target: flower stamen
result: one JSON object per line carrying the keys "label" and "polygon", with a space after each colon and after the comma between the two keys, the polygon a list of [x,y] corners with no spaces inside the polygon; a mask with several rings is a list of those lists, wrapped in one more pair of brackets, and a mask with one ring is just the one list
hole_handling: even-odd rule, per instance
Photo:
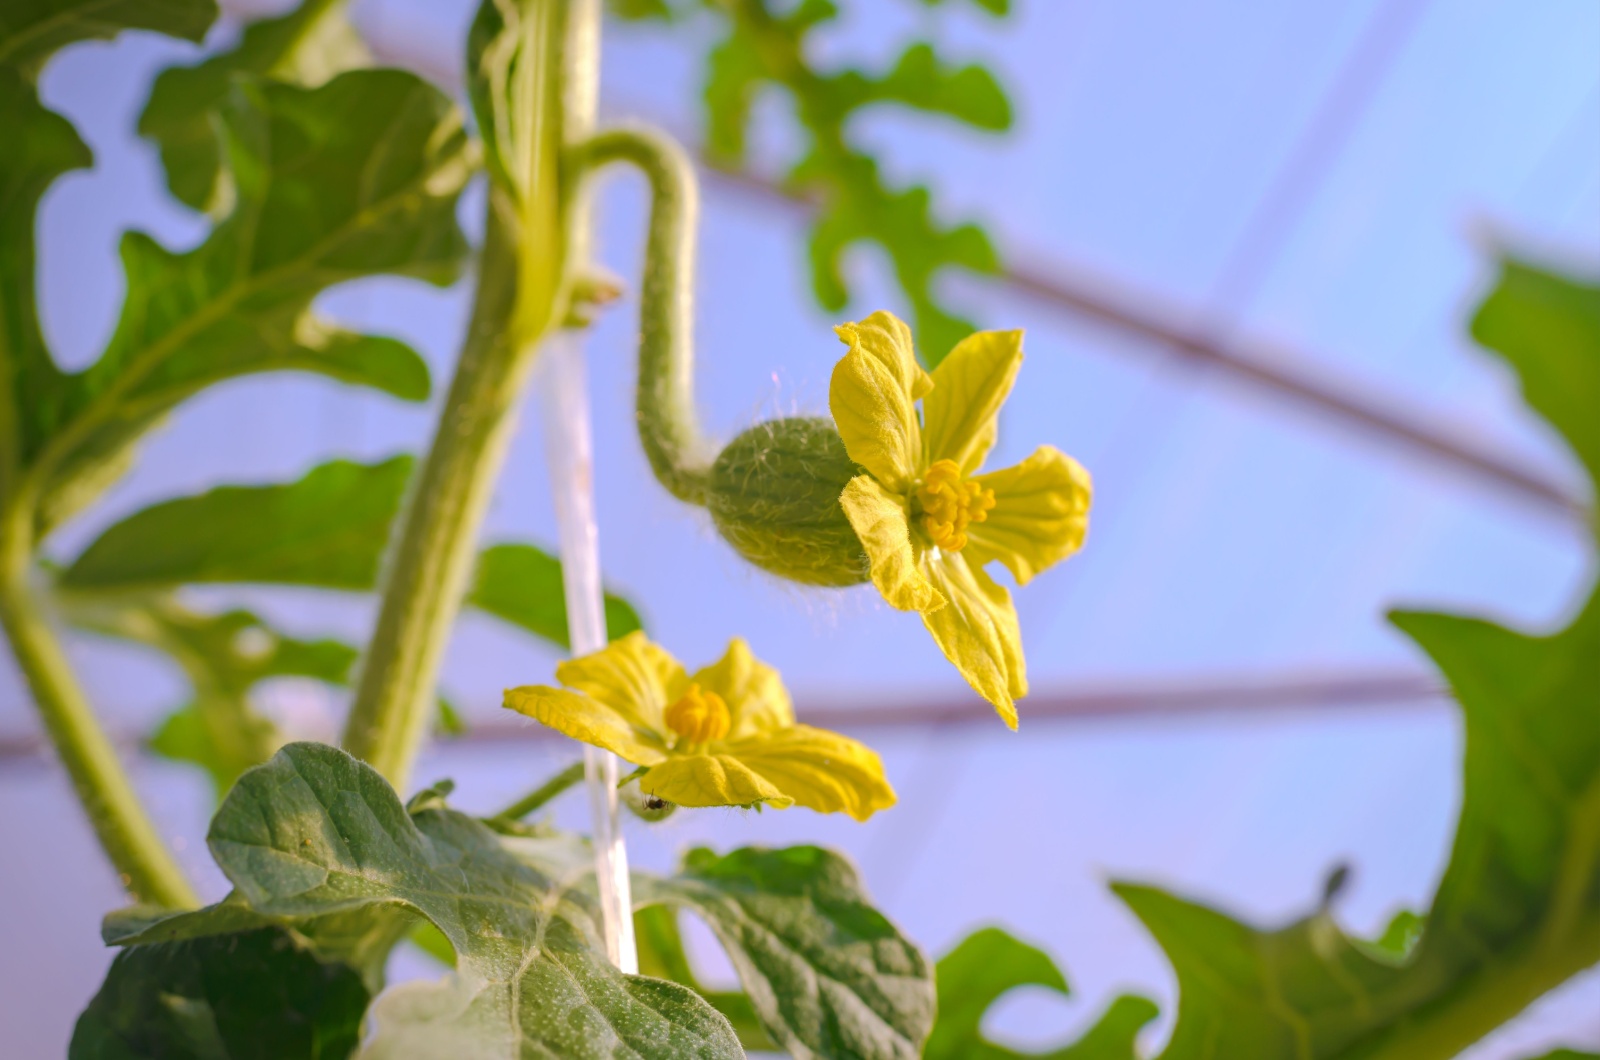
{"label": "flower stamen", "polygon": [[928,469],[922,483],[916,490],[914,507],[920,515],[921,527],[935,546],[943,551],[959,552],[968,542],[967,528],[972,523],[985,521],[996,503],[993,490],[984,488],[973,481],[963,481],[958,464],[949,459],[936,460]]}
{"label": "flower stamen", "polygon": [[681,698],[665,710],[664,719],[667,725],[678,737],[677,743],[680,748],[700,745],[723,739],[731,729],[731,715],[725,702],[717,693],[703,690],[697,683],[691,683]]}

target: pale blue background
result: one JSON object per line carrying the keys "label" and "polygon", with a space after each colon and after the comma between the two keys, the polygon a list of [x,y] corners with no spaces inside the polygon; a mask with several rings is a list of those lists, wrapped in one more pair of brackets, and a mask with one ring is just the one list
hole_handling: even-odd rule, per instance
{"label": "pale blue background", "polygon": [[[1018,105],[1017,130],[1000,139],[892,111],[862,119],[852,132],[883,150],[892,180],[933,179],[948,217],[982,219],[1012,262],[1073,275],[1243,341],[1294,351],[1295,365],[1424,411],[1430,422],[1583,491],[1575,463],[1521,407],[1505,369],[1463,339],[1464,321],[1492,275],[1484,248],[1501,241],[1594,269],[1600,260],[1600,8],[1587,0],[1423,4],[1329,164],[1319,166],[1280,242],[1266,244],[1262,283],[1241,281],[1231,260],[1351,53],[1383,13],[1378,3],[1020,1],[1014,18],[860,1],[824,42],[827,61],[883,65],[917,32],[998,68]],[[1536,628],[1558,623],[1594,571],[1576,527],[1513,498],[1214,374],[1195,374],[1149,343],[1079,321],[982,280],[948,276],[948,295],[994,326],[1026,327],[1028,357],[994,460],[1011,462],[1045,441],[1075,453],[1097,476],[1090,547],[1018,595],[1034,688],[1042,693],[1152,680],[1409,668],[1420,658],[1380,617],[1394,603],[1458,607]],[[1158,881],[1264,924],[1304,913],[1334,863],[1356,866],[1339,914],[1353,930],[1375,931],[1397,907],[1424,905],[1446,856],[1458,794],[1459,727],[1450,705],[1030,725],[1025,702],[1022,728],[862,731],[883,753],[903,804],[866,825],[809,815],[702,812],[631,832],[635,862],[664,868],[689,843],[823,841],[851,852],[883,906],[935,954],[981,923],[998,922],[1050,949],[1067,969],[1075,1001],[1019,994],[996,1021],[997,1033],[1040,1044],[1086,1022],[1117,990],[1140,989],[1170,1008],[1174,985],[1161,955],[1102,886],[1109,877]],[[678,506],[651,481],[630,430],[632,302],[606,315],[590,345],[602,554],[608,578],[640,604],[652,633],[692,665],[712,658],[735,633],[784,671],[801,705],[906,704],[967,695],[915,619],[884,609],[871,591],[813,592],[778,584],[738,562],[698,513]],[[153,72],[196,51],[155,37],[67,52],[45,74],[45,99],[71,117],[97,153],[98,169],[65,178],[47,196],[40,224],[45,330],[64,365],[89,363],[112,331],[123,284],[114,250],[119,231],[134,226],[183,247],[205,228],[165,196],[155,154],[131,133]],[[41,760],[0,767],[1,1008],[8,1056],[58,1056],[107,961],[95,922],[119,900],[57,768]],[[701,404],[719,436],[778,412],[821,411],[838,346],[808,291],[799,218],[712,188],[704,210],[699,327]],[[227,482],[289,479],[331,455],[373,459],[423,444],[434,413],[308,377],[231,382],[183,408],[101,506],[56,541],[67,557],[110,522],[153,501]],[[604,107],[695,134],[702,26],[672,32],[612,26],[606,43]],[[469,292],[374,280],[327,296],[328,313],[412,341],[445,380]],[[555,655],[482,619],[467,618],[448,659],[445,687],[472,717],[494,717],[502,686],[548,679]],[[141,652],[84,639],[72,642],[95,701],[122,730],[147,725],[181,700],[181,678]],[[489,808],[564,761],[570,750],[548,743],[430,753],[418,778],[456,777],[462,806]],[[469,7],[464,1],[374,0],[357,4],[358,23],[383,47],[453,71]],[[1592,974],[1559,991],[1471,1055],[1512,1060],[1556,1043],[1600,1047],[1600,977]],[[554,539],[537,422],[520,431],[489,525],[491,538]],[[136,774],[190,866],[219,888],[202,846],[207,790],[190,770],[140,761]],[[202,602],[249,599],[298,632],[364,637],[369,604],[307,592],[204,593]],[[602,198],[602,258],[624,274],[636,269],[644,201],[635,179],[617,179]],[[267,704],[308,735],[331,733],[338,704],[314,686],[285,683]],[[875,250],[851,258],[857,314],[901,304]],[[795,142],[781,104],[764,102],[756,165],[776,173]],[[36,717],[8,662],[0,665],[0,733],[35,732]]]}

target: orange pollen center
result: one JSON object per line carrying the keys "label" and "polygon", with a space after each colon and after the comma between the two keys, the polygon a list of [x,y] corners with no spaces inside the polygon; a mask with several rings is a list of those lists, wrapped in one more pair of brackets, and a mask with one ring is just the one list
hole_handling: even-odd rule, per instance
{"label": "orange pollen center", "polygon": [[957,552],[968,543],[967,528],[970,524],[984,522],[996,503],[993,491],[982,487],[973,481],[963,479],[958,465],[953,460],[943,459],[932,463],[914,495],[914,509],[921,527],[936,547],[944,551]]}
{"label": "orange pollen center", "polygon": [[725,738],[731,726],[731,715],[723,699],[716,693],[703,690],[697,683],[691,683],[682,697],[666,709],[664,719],[669,728],[679,736],[679,745],[700,745]]}

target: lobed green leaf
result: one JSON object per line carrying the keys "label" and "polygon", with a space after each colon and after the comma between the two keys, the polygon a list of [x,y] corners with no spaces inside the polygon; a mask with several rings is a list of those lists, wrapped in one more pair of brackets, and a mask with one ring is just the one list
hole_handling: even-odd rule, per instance
{"label": "lobed green leaf", "polygon": [[356,1048],[369,995],[359,975],[347,966],[322,961],[289,932],[276,927],[136,948],[118,954],[100,990],[78,1020],[68,1052],[69,1060],[280,1060],[291,1057],[313,1060],[343,1060]]}
{"label": "lobed green leaf", "polygon": [[1501,260],[1499,281],[1475,314],[1471,327],[1474,339],[1503,356],[1517,372],[1526,402],[1559,432],[1589,472],[1591,481],[1600,480],[1600,418],[1594,414],[1600,402],[1600,284],[1557,274],[1511,257]]}
{"label": "lobed green leaf", "polygon": [[0,14],[0,72],[9,67],[32,81],[55,51],[80,41],[111,39],[124,30],[149,30],[199,43],[219,13],[215,0],[8,0]]}
{"label": "lobed green leaf", "polygon": [[35,228],[38,205],[45,191],[62,174],[91,165],[93,156],[69,121],[41,106],[34,89],[17,71],[0,65],[0,142],[7,146],[0,154],[0,498],[15,491],[22,464],[25,425],[24,400],[55,384],[59,374],[44,344],[36,303],[36,262]]}
{"label": "lobed green leaf", "polygon": [[197,249],[176,255],[136,232],[122,241],[129,289],[117,330],[101,359],[81,374],[60,373],[31,333],[14,356],[25,364],[25,389],[14,392],[13,448],[39,509],[42,531],[69,512],[125,457],[133,441],[176,404],[211,384],[242,374],[270,370],[308,370],[418,401],[428,393],[427,368],[414,352],[395,340],[354,334],[332,325],[311,310],[312,299],[333,284],[375,274],[403,275],[443,284],[455,279],[467,249],[454,217],[456,198],[470,171],[471,159],[460,113],[439,91],[400,71],[356,71],[312,91],[279,84],[237,84],[220,116],[235,195],[234,209]]}
{"label": "lobed green leaf", "polygon": [[176,198],[195,209],[221,214],[227,211],[231,194],[214,120],[237,78],[249,76],[269,78],[307,87],[319,86],[340,73],[371,64],[370,53],[346,16],[347,0],[307,0],[282,16],[254,21],[245,27],[237,44],[194,65],[169,67],[156,78],[148,101],[138,120],[138,132],[158,145],[169,188]]}
{"label": "lobed green leaf", "polygon": [[1155,1004],[1139,996],[1118,997],[1080,1041],[1040,1053],[1024,1053],[996,1044],[983,1035],[982,1023],[991,1008],[1004,996],[1016,988],[1036,986],[1067,996],[1068,984],[1053,960],[1046,953],[1017,939],[998,928],[984,928],[969,936],[941,959],[936,966],[938,1017],[922,1055],[925,1060],[1024,1060],[1035,1057],[1051,1060],[1138,1060],[1136,1037],[1159,1014]]}
{"label": "lobed green leaf", "polygon": [[[391,523],[397,514],[413,465],[411,456],[398,456],[375,465],[336,461],[315,467],[296,483],[219,487],[203,494],[164,501],[111,526],[59,574],[59,584],[69,592],[103,594],[168,590],[184,584],[245,583],[296,585],[364,592],[375,587]],[[568,647],[566,607],[559,559],[529,544],[502,543],[486,548],[480,556],[468,603],[561,647]],[[631,603],[607,593],[605,604],[609,636],[616,638],[641,627]]]}
{"label": "lobed green leaf", "polygon": [[762,1024],[748,995],[741,990],[723,991],[709,989],[700,982],[689,961],[682,937],[677,910],[664,904],[638,909],[634,915],[636,943],[641,973],[675,982],[691,988],[728,1019],[743,1047],[748,1050],[771,1051],[778,1047]]}
{"label": "lobed green leaf", "polygon": [[745,848],[720,856],[702,848],[690,851],[679,874],[669,878],[635,875],[635,902],[640,907],[663,904],[691,910],[705,920],[729,954],[756,1017],[777,1045],[799,1060],[838,1058],[897,1060],[919,1057],[933,1019],[935,1002],[931,972],[922,953],[868,902],[854,868],[841,856],[814,846],[779,849]]}
{"label": "lobed green leaf", "polygon": [[121,923],[112,937],[124,945],[235,934],[260,922],[291,926],[360,913],[386,915],[397,909],[427,919],[447,938],[456,955],[456,972],[439,983],[409,984],[386,991],[368,1010],[370,1031],[358,1054],[366,1058],[561,1057],[575,1060],[721,1058],[743,1055],[727,1022],[689,989],[661,980],[625,975],[610,965],[595,934],[592,902],[502,846],[501,839],[479,822],[445,808],[428,808],[409,815],[381,775],[337,749],[317,744],[291,744],[241,778],[216,814],[207,839],[211,853],[236,890],[218,906],[138,924]]}
{"label": "lobed green leaf", "polygon": [[384,546],[414,464],[411,456],[397,456],[375,465],[336,460],[313,468],[297,482],[279,485],[218,487],[197,496],[168,500],[141,511],[107,529],[60,574],[59,583],[68,590],[125,591],[167,589],[184,584],[223,583],[287,584],[360,591],[375,587]]}
{"label": "lobed green leaf", "polygon": [[[1600,658],[1600,594],[1592,593],[1570,625],[1550,635],[1529,635],[1474,617],[1396,611],[1391,619],[1429,654],[1449,682],[1463,713],[1466,737],[1462,807],[1451,855],[1427,918],[1400,918],[1377,944],[1349,939],[1324,912],[1277,931],[1261,931],[1151,888],[1123,885],[1116,889],[1166,950],[1180,983],[1178,1021],[1162,1060],[1232,1055],[1291,1060],[1402,1058],[1412,1060],[1452,1056],[1572,975],[1600,961]],[[1507,260],[1499,283],[1474,320],[1474,335],[1503,354],[1518,374],[1530,403],[1565,437],[1592,476],[1600,477],[1600,430],[1592,413],[1600,394],[1600,288]]]}

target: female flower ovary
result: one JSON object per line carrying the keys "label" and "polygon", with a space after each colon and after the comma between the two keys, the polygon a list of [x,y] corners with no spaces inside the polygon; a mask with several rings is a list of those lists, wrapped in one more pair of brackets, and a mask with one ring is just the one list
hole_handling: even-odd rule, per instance
{"label": "female flower ovary", "polygon": [[724,700],[717,693],[703,690],[698,683],[690,683],[683,696],[665,710],[664,719],[667,725],[677,736],[677,750],[698,747],[725,738],[731,727],[731,714]]}
{"label": "female flower ovary", "polygon": [[935,547],[947,552],[958,552],[968,543],[967,528],[973,522],[985,522],[996,503],[993,490],[984,488],[974,481],[963,480],[959,466],[952,459],[940,459],[931,465],[914,494],[913,507],[919,524]]}

